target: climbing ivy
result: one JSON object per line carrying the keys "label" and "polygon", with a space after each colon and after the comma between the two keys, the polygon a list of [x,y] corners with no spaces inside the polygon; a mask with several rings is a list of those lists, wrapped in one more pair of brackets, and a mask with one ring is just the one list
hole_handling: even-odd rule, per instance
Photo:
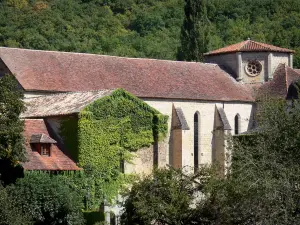
{"label": "climbing ivy", "polygon": [[77,160],[80,167],[84,168],[85,172],[85,186],[88,190],[88,194],[91,205],[98,205],[104,199],[113,199],[117,194],[123,184],[131,179],[120,172],[120,160],[130,162],[133,156],[131,152],[136,151],[141,148],[149,146],[155,142],[164,138],[167,133],[167,116],[163,115],[136,97],[122,89],[118,89],[110,95],[95,101],[83,109],[78,116],[78,124],[77,129],[74,129],[74,123],[77,124],[73,119],[64,120],[61,127],[61,133],[68,148],[78,144],[78,148],[74,148],[76,151],[70,154]]}

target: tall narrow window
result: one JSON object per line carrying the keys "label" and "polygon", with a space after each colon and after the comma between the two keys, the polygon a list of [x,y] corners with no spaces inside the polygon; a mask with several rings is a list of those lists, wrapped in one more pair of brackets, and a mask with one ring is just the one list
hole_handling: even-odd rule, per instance
{"label": "tall narrow window", "polygon": [[198,169],[199,163],[198,159],[199,151],[199,118],[198,113],[195,113],[194,116],[194,170],[197,171]]}
{"label": "tall narrow window", "polygon": [[240,133],[241,133],[240,127],[241,125],[240,116],[241,115],[237,114],[234,119],[235,124],[234,125],[235,131],[235,135],[239,134]]}
{"label": "tall narrow window", "polygon": [[124,159],[120,159],[120,171],[121,173],[125,173],[125,164]]}

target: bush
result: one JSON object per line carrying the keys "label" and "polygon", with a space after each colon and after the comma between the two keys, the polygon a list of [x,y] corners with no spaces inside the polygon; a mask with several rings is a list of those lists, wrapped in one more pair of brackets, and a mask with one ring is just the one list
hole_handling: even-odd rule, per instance
{"label": "bush", "polygon": [[23,213],[26,213],[34,222],[34,224],[68,224],[77,225],[84,224],[83,214],[81,210],[82,206],[82,200],[75,191],[71,189],[66,179],[61,176],[52,176],[46,173],[29,173],[23,178],[17,180],[16,184],[8,186],[7,189],[8,193],[12,196],[17,196],[16,205],[22,209]]}
{"label": "bush", "polygon": [[30,224],[28,217],[27,217],[22,213],[21,209],[16,206],[15,202],[12,197],[8,194],[5,188],[1,185],[0,186],[0,224],[14,225],[17,224],[24,224],[22,225]]}

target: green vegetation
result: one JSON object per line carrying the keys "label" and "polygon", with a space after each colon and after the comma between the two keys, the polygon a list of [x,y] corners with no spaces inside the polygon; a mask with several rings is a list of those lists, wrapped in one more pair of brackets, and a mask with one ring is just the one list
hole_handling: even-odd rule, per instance
{"label": "green vegetation", "polygon": [[0,224],[14,225],[17,224],[23,224],[25,225],[30,224],[30,220],[28,216],[27,216],[23,213],[21,208],[16,205],[15,196],[11,196],[7,191],[1,184],[0,187]]}
{"label": "green vegetation", "polygon": [[[18,208],[22,209],[22,213],[28,217],[33,221],[29,224],[70,224],[79,225],[84,224],[82,209],[82,200],[75,190],[71,189],[72,185],[68,180],[61,176],[52,176],[47,173],[27,173],[24,178],[18,179],[16,183],[5,188],[10,196],[15,196],[15,204]],[[23,222],[18,224],[24,224]]]}
{"label": "green vegetation", "polygon": [[208,219],[204,213],[199,214],[199,209],[203,207],[201,199],[194,199],[200,192],[204,193],[205,191],[204,187],[208,182],[211,171],[206,168],[200,168],[196,174],[188,175],[177,169],[177,170],[171,168],[169,169],[161,169],[155,170],[153,174],[137,181],[125,196],[126,198],[124,205],[125,210],[122,216],[122,224],[127,225],[146,225],[154,223],[170,225],[193,224],[204,224]]}
{"label": "green vegetation", "polygon": [[[178,48],[179,50],[178,58],[182,60],[201,60],[203,52],[211,50],[251,38],[251,39],[293,49],[297,51],[294,59],[296,67],[300,67],[300,4],[298,0],[211,0],[90,0],[2,0],[0,4],[0,46],[31,48],[34,49],[85,52],[134,57],[144,57],[162,59],[176,59]],[[185,18],[185,13],[190,17]],[[185,2],[187,6],[184,11]]]}
{"label": "green vegetation", "polygon": [[185,17],[181,31],[181,47],[178,52],[178,57],[176,57],[180,60],[193,61],[203,61],[203,53],[208,52],[208,43],[211,37],[209,32],[210,28],[210,22],[208,18],[207,9],[207,1],[199,0],[186,0],[185,11]]}
{"label": "green vegetation", "polygon": [[180,28],[183,18],[183,7],[184,5],[182,0],[167,0],[162,1],[150,0],[141,1],[135,0],[46,0],[42,1],[32,0],[4,0],[0,2],[0,45],[4,46],[30,48],[34,49],[85,52],[124,56],[172,59],[176,58],[176,48],[179,44],[179,38]]}
{"label": "green vegetation", "polygon": [[23,122],[19,118],[20,113],[24,111],[25,107],[22,100],[23,94],[20,90],[17,82],[14,77],[9,75],[6,75],[0,79],[0,125],[0,160],[9,160],[12,164],[16,164],[20,161],[25,161],[25,149],[23,143],[22,130],[23,132]]}
{"label": "green vegetation", "polygon": [[0,78],[0,175],[2,182],[6,185],[11,183],[15,181],[17,177],[22,176],[23,170],[18,164],[19,162],[23,162],[26,160],[25,155],[24,140],[22,135],[23,129],[23,122],[19,118],[20,113],[24,111],[25,107],[22,100],[23,94],[19,88],[18,83],[13,76],[6,75]]}
{"label": "green vegetation", "polygon": [[[122,89],[118,89],[108,96],[102,98],[94,102],[81,111],[79,117],[78,128],[74,128],[73,120],[67,120],[63,122],[61,129],[61,133],[66,143],[78,143],[77,155],[78,163],[85,171],[83,181],[79,182],[86,184],[81,186],[88,193],[89,197],[87,204],[87,208],[98,207],[104,199],[111,200],[117,195],[120,188],[130,177],[126,176],[120,171],[121,161],[130,162],[132,156],[131,152],[135,151],[143,147],[146,147],[163,138],[167,132],[167,116],[162,115],[156,110],[149,106],[145,103]],[[75,145],[71,144],[69,149]]]}

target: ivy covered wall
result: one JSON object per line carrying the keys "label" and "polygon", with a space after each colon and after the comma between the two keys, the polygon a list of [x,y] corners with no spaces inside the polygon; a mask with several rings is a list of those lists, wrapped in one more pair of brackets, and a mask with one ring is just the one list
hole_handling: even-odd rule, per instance
{"label": "ivy covered wall", "polygon": [[61,134],[68,149],[73,149],[72,156],[85,171],[85,179],[83,187],[86,187],[87,195],[91,201],[90,205],[99,205],[103,198],[112,199],[116,196],[121,186],[128,181],[129,177],[120,172],[120,160],[130,162],[132,156],[131,152],[137,151],[138,149],[149,146],[155,142],[163,139],[167,133],[167,123],[168,117],[159,113],[159,112],[145,103],[141,100],[122,89],[118,89],[110,95],[95,101],[82,110],[78,116],[78,120],[70,119],[64,120],[61,124]]}

